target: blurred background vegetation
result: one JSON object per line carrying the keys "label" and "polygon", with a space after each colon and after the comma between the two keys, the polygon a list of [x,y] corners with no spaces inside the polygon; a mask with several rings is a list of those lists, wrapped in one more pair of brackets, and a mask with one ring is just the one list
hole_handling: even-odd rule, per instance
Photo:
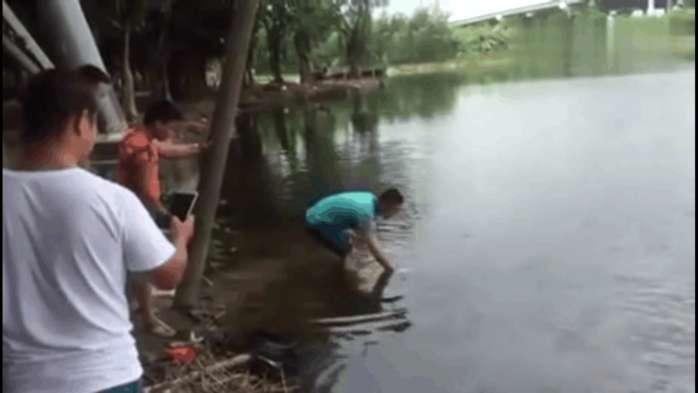
{"label": "blurred background vegetation", "polygon": [[[436,7],[418,8],[412,15],[388,14],[384,9],[387,0],[263,0],[256,19],[244,85],[249,88],[263,82],[311,82],[323,74],[341,71],[356,77],[366,67],[409,71],[408,65],[431,63],[470,66],[509,61],[513,56],[533,58],[545,51],[546,58],[559,51],[561,63],[577,54],[565,55],[565,51],[587,51],[584,56],[608,56],[609,15],[613,15],[614,34],[624,38],[613,42],[617,49],[637,52],[652,51],[671,45],[673,51],[683,51],[685,57],[692,59],[694,55],[694,2],[689,0],[661,17],[632,17],[647,1],[621,0],[594,1],[573,7],[567,13],[556,10],[489,21],[463,27],[449,23],[449,15]],[[130,102],[143,95],[181,99],[205,96],[216,86],[224,47],[224,39],[236,0],[81,0],[83,7],[105,62],[122,96]],[[46,39],[36,18],[36,8],[40,2],[9,0],[9,4],[41,44]],[[3,77],[7,91],[27,76],[10,65],[3,65]],[[686,37],[683,41],[666,43],[666,35]],[[136,112],[136,105],[124,104],[128,112]]]}

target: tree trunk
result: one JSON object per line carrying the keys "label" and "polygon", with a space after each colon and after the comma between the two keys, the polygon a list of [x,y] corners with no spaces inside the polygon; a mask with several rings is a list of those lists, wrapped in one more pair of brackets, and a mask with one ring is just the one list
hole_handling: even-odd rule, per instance
{"label": "tree trunk", "polygon": [[356,33],[352,32],[347,46],[347,60],[349,67],[349,76],[352,78],[357,78],[360,73],[359,68],[359,64],[360,60],[359,57],[358,40],[356,37]]}
{"label": "tree trunk", "polygon": [[270,70],[274,78],[274,83],[283,83],[283,79],[281,69],[281,49],[282,39],[278,33],[274,32],[273,28],[268,31],[267,38],[269,54],[269,62]]}
{"label": "tree trunk", "polygon": [[300,77],[300,82],[303,84],[312,82],[312,70],[309,57],[310,47],[310,40],[306,33],[299,32],[294,35],[294,43],[298,64],[298,69]]}
{"label": "tree trunk", "polygon": [[237,112],[243,76],[246,66],[247,57],[237,55],[247,52],[259,0],[248,0],[243,2],[235,2],[236,8],[233,13],[231,26],[227,39],[227,57],[224,67],[222,79],[213,116],[211,129],[212,141],[202,173],[204,173],[196,216],[196,227],[195,236],[191,245],[188,264],[184,279],[176,294],[175,306],[188,309],[198,303],[202,277],[206,266],[212,231],[219,200],[224,173],[229,151],[229,142],[235,134],[235,120]]}
{"label": "tree trunk", "polygon": [[156,95],[160,98],[172,101],[172,96],[169,78],[169,67],[168,65],[170,60],[169,39],[169,31],[172,12],[172,0],[167,0],[162,3],[162,9],[163,15],[161,23],[161,30],[158,37],[157,50],[157,59],[156,64],[157,74],[155,79],[157,80]]}
{"label": "tree trunk", "polygon": [[249,45],[247,62],[246,67],[245,76],[243,80],[243,85],[245,88],[250,87],[254,87],[256,83],[255,81],[253,68],[254,69],[256,57],[256,52],[258,44],[258,38],[259,24],[256,20],[255,23]]}
{"label": "tree trunk", "polygon": [[172,100],[172,96],[170,84],[169,67],[168,68],[169,56],[163,55],[164,58],[160,60],[155,64],[152,65],[148,71],[153,82],[153,87],[151,91],[151,98],[155,100],[163,99]]}
{"label": "tree trunk", "polygon": [[161,90],[160,95],[165,99],[171,101],[173,100],[171,90],[169,76],[169,68],[168,66],[169,60],[168,56],[162,63],[161,82]]}
{"label": "tree trunk", "polygon": [[129,122],[135,121],[138,116],[138,113],[135,102],[135,91],[133,75],[130,63],[130,49],[131,27],[129,22],[127,22],[124,27],[124,42],[122,62],[122,105],[124,109],[126,117]]}
{"label": "tree trunk", "polygon": [[248,68],[245,72],[243,83],[244,88],[253,88],[256,84],[256,83],[252,69]]}
{"label": "tree trunk", "polygon": [[362,3],[357,11],[358,15],[348,35],[346,53],[349,66],[349,77],[356,78],[360,76],[360,67],[365,59],[367,41],[367,37],[370,32],[370,8],[367,3]]}

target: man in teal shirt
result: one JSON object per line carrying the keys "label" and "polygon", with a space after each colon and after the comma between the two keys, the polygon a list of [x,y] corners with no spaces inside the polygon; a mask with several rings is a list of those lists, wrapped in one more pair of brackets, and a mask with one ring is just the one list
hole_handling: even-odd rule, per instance
{"label": "man in teal shirt", "polygon": [[390,218],[398,212],[404,202],[404,197],[396,188],[390,188],[378,197],[369,192],[344,192],[331,195],[321,199],[312,205],[306,212],[305,218],[306,226],[313,236],[329,249],[342,258],[343,263],[353,249],[354,238],[358,238],[366,243],[371,253],[386,270],[393,270],[392,266],[378,248],[374,237],[371,231],[371,225],[376,216],[379,215],[384,218]]}

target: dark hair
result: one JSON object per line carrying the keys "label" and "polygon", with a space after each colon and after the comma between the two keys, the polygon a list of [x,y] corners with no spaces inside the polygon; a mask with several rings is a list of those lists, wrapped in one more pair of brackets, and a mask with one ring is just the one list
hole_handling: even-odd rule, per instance
{"label": "dark hair", "polygon": [[21,95],[23,128],[22,137],[24,142],[32,143],[42,141],[59,135],[63,130],[65,124],[71,116],[79,115],[86,109],[90,115],[97,113],[97,93],[100,83],[110,83],[110,78],[105,72],[92,65],[85,65],[75,69],[52,69],[40,72],[30,79]]}
{"label": "dark hair", "polygon": [[144,118],[144,125],[151,125],[158,121],[163,122],[182,120],[184,117],[181,111],[176,104],[168,100],[163,100],[151,104],[145,113]]}
{"label": "dark hair", "polygon": [[379,197],[380,201],[393,205],[400,205],[404,203],[404,198],[402,194],[395,188],[390,188],[383,192]]}

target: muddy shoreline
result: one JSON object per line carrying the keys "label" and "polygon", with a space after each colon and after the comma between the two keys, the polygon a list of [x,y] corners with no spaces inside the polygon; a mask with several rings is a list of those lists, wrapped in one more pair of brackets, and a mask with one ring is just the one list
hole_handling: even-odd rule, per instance
{"label": "muddy shoreline", "polygon": [[[246,89],[241,93],[239,108],[240,113],[252,113],[266,111],[282,106],[289,106],[301,103],[318,103],[329,102],[348,98],[352,92],[359,91],[368,92],[379,89],[384,87],[384,78],[371,78],[327,80],[306,84],[301,84],[294,82],[260,84]],[[187,113],[194,116],[199,115],[212,116],[215,104],[215,92],[209,96],[194,100],[184,100],[180,103]],[[144,102],[138,106],[143,107],[148,104]]]}

